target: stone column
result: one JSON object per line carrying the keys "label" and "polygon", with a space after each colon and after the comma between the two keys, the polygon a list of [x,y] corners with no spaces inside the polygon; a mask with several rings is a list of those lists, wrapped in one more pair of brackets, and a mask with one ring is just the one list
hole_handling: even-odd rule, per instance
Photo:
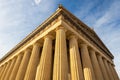
{"label": "stone column", "polygon": [[0,77],[3,71],[4,65],[2,65],[1,68]]}
{"label": "stone column", "polygon": [[97,55],[98,59],[98,62],[100,66],[104,79],[105,80],[110,80],[107,73],[105,66],[103,62],[102,56],[101,55]]}
{"label": "stone column", "polygon": [[96,79],[99,80],[104,80],[102,73],[100,69],[100,66],[97,59],[95,51],[92,49],[89,50],[90,53],[91,61],[93,65],[93,69],[95,74]]}
{"label": "stone column", "polygon": [[69,45],[70,45],[69,49],[70,53],[70,61],[71,75],[71,80],[84,80],[83,74],[81,61],[80,57],[80,53],[79,52],[77,38],[74,36],[70,36],[69,41]]}
{"label": "stone column", "polygon": [[111,71],[112,75],[114,79],[115,80],[117,80],[114,74],[114,71],[112,70],[111,63],[108,63],[108,65]]}
{"label": "stone column", "polygon": [[2,66],[0,66],[0,73],[1,75]]}
{"label": "stone column", "polygon": [[17,57],[13,58],[9,68],[5,76],[4,80],[9,80],[9,78],[13,69],[14,65],[16,62],[16,58]]}
{"label": "stone column", "polygon": [[87,45],[86,44],[82,44],[80,45],[81,49],[81,54],[83,67],[84,76],[85,80],[96,80],[95,77],[93,70],[92,63],[91,65],[91,61],[87,47]]}
{"label": "stone column", "polygon": [[8,70],[10,66],[11,62],[10,60],[7,64],[6,68],[2,74],[1,79],[2,80],[4,80],[4,76],[5,77]]}
{"label": "stone column", "polygon": [[115,80],[120,80],[116,71],[114,67],[115,66],[111,64],[110,66],[111,66],[113,73],[115,77]]}
{"label": "stone column", "polygon": [[24,54],[23,57],[23,58],[20,65],[16,78],[16,80],[24,80],[24,78],[27,67],[29,60],[31,52],[31,49],[27,48],[29,49],[26,49]]}
{"label": "stone column", "polygon": [[55,48],[54,63],[53,76],[53,80],[68,80],[68,67],[67,54],[67,50],[66,39],[66,35],[65,31],[63,27],[59,27],[56,31],[56,37]]}
{"label": "stone column", "polygon": [[44,39],[44,43],[41,56],[38,67],[37,66],[37,70],[36,79],[34,80],[51,80],[51,79],[52,73],[51,75],[52,67],[52,55],[53,57],[52,52],[52,38],[54,38],[50,35],[47,35]]}
{"label": "stone column", "polygon": [[19,67],[20,64],[22,59],[22,54],[19,54],[17,57],[16,62],[11,73],[11,75],[9,79],[11,80],[15,80]]}
{"label": "stone column", "polygon": [[39,43],[35,43],[33,46],[33,48],[31,56],[28,64],[27,71],[26,71],[24,80],[35,80],[36,72],[39,61],[40,55],[40,49],[41,47]]}
{"label": "stone column", "polygon": [[110,80],[114,80],[114,79],[110,71],[110,69],[108,65],[108,63],[106,59],[103,59],[107,72],[110,79]]}
{"label": "stone column", "polygon": [[2,68],[2,70],[0,74],[0,80],[3,74],[7,64],[5,63]]}
{"label": "stone column", "polygon": [[73,80],[71,78],[71,74],[69,72],[68,74],[68,80]]}

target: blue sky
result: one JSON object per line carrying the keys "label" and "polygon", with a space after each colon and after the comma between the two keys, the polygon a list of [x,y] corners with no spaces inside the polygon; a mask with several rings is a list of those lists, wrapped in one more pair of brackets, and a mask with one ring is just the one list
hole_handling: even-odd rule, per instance
{"label": "blue sky", "polygon": [[115,58],[114,60],[116,67],[116,69],[120,77],[120,0],[0,0],[0,58],[3,56],[17,44],[39,25],[53,13],[57,8],[60,3],[71,12],[81,20],[89,26],[94,29],[101,39],[105,44],[108,48],[113,54]]}

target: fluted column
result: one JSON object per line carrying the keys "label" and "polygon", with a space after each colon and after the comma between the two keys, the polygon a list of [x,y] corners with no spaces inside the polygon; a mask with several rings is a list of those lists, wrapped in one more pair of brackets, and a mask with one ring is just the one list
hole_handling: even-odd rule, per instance
{"label": "fluted column", "polygon": [[1,67],[0,78],[4,70],[5,65],[2,65]]}
{"label": "fluted column", "polygon": [[71,75],[71,80],[83,80],[84,79],[83,74],[81,62],[80,55],[79,51],[78,46],[77,38],[74,36],[70,36],[69,40],[70,39],[69,41],[70,49],[69,48],[70,52],[70,61]]}
{"label": "fluted column", "polygon": [[108,63],[110,69],[113,77],[115,79],[113,80],[117,80],[117,78],[116,78],[113,70],[111,66],[111,63]]}
{"label": "fluted column", "polygon": [[80,45],[81,49],[81,54],[83,67],[84,76],[85,80],[96,80],[95,77],[93,70],[92,63],[91,65],[91,60],[89,54],[88,49],[86,44],[82,44]]}
{"label": "fluted column", "polygon": [[55,48],[54,63],[53,78],[53,80],[68,80],[68,69],[67,54],[67,50],[66,39],[66,35],[65,30],[61,27],[57,29],[56,32],[56,37]]}
{"label": "fluted column", "polygon": [[7,64],[6,68],[2,74],[1,79],[2,80],[4,80],[4,76],[5,77],[8,70],[10,66],[11,62],[10,60]]}
{"label": "fluted column", "polygon": [[0,76],[0,80],[3,74],[7,64],[5,63],[3,66]]}
{"label": "fluted column", "polygon": [[110,71],[110,69],[108,65],[108,63],[106,59],[103,59],[107,72],[110,79],[110,80],[114,80],[114,79]]}
{"label": "fluted column", "polygon": [[113,80],[114,79],[115,80],[112,70],[109,64],[109,62],[107,62],[108,67],[110,74]]}
{"label": "fluted column", "polygon": [[44,39],[44,43],[41,56],[39,63],[40,62],[37,69],[36,79],[34,80],[51,80],[51,79],[52,73],[51,75],[52,68],[51,70],[52,66],[52,55],[53,57],[52,52],[52,38],[54,38],[50,35],[47,35]]}
{"label": "fluted column", "polygon": [[27,71],[26,71],[24,80],[35,80],[35,78],[38,62],[39,64],[40,53],[40,49],[41,47],[39,43],[35,43],[33,46],[33,48],[31,56],[28,64]]}
{"label": "fluted column", "polygon": [[24,56],[23,54],[23,58],[20,65],[16,78],[16,80],[24,80],[24,78],[27,67],[29,60],[31,52],[31,49],[27,48],[25,51]]}
{"label": "fluted column", "polygon": [[71,76],[69,72],[68,75],[68,80],[71,80]]}
{"label": "fluted column", "polygon": [[1,65],[0,68],[0,72],[1,74],[2,67]]}
{"label": "fluted column", "polygon": [[114,65],[110,64],[112,65],[110,65],[114,74],[115,80],[120,80],[116,71],[114,67]]}
{"label": "fluted column", "polygon": [[96,80],[104,80],[101,70],[100,71],[100,66],[97,59],[95,51],[92,49],[89,50],[90,53],[91,61],[93,65],[93,69],[95,74]]}
{"label": "fluted column", "polygon": [[97,55],[98,59],[98,62],[100,66],[104,79],[105,80],[110,80],[107,73],[105,66],[103,62],[102,56],[101,55]]}
{"label": "fluted column", "polygon": [[17,57],[13,58],[9,68],[5,76],[4,80],[9,80],[9,78],[13,69],[14,65],[16,62],[16,58]]}
{"label": "fluted column", "polygon": [[21,62],[22,58],[22,54],[19,54],[17,57],[15,65],[13,68],[12,72],[11,73],[10,80],[15,80],[17,72],[18,72],[19,66]]}

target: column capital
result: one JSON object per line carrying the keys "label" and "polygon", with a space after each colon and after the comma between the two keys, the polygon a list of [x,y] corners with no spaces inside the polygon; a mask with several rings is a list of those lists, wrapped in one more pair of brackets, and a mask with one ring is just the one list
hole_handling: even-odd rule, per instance
{"label": "column capital", "polygon": [[94,49],[90,48],[89,50],[91,53],[95,53],[96,51]]}
{"label": "column capital", "polygon": [[44,40],[45,38],[49,38],[53,40],[54,38],[54,36],[50,34],[46,34],[48,35],[44,36]]}
{"label": "column capital", "polygon": [[80,46],[81,47],[87,47],[89,46],[85,43],[81,43]]}
{"label": "column capital", "polygon": [[65,31],[66,33],[67,29],[66,28],[62,26],[58,26],[55,30],[56,31],[60,30],[60,29]]}
{"label": "column capital", "polygon": [[73,34],[68,37],[69,40],[73,38],[77,40],[79,38]]}
{"label": "column capital", "polygon": [[31,48],[26,48],[25,51],[31,51]]}
{"label": "column capital", "polygon": [[105,60],[107,63],[107,60],[103,57],[102,57],[104,62]]}
{"label": "column capital", "polygon": [[103,58],[102,55],[98,54],[98,57]]}
{"label": "column capital", "polygon": [[32,45],[35,46],[42,46],[39,42],[36,42]]}
{"label": "column capital", "polygon": [[114,64],[110,64],[114,67],[116,66]]}

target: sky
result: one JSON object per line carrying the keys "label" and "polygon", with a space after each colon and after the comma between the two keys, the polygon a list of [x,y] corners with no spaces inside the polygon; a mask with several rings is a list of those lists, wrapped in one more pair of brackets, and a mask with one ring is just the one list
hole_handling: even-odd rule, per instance
{"label": "sky", "polygon": [[120,76],[120,0],[0,0],[0,58],[1,58],[16,45],[23,39],[32,31],[43,22],[58,8],[58,4],[61,4],[68,10],[86,24],[90,27],[94,29],[95,33],[96,32],[103,42],[112,53],[114,56],[114,62],[116,66],[115,67],[119,76]]}

